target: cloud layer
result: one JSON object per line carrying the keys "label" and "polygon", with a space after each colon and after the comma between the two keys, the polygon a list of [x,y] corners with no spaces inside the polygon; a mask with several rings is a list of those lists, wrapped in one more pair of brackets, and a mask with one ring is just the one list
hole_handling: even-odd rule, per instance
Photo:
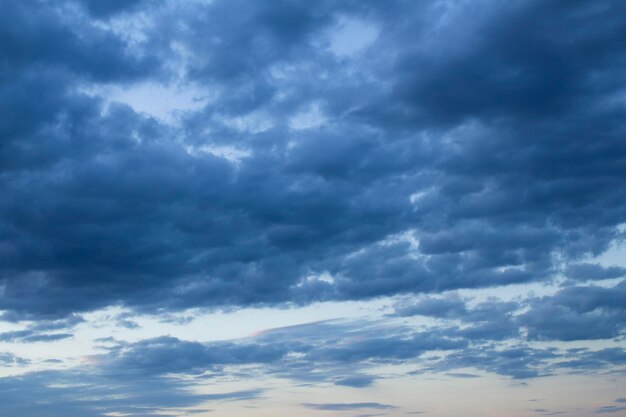
{"label": "cloud layer", "polygon": [[[2,265],[2,309],[21,315],[56,317],[118,303],[142,309],[301,303],[492,286],[549,279],[572,261],[604,251],[623,234],[617,226],[624,223],[624,129],[619,90],[622,81],[623,7],[614,3],[521,2],[508,5],[461,5],[351,2],[310,5],[298,2],[242,7],[235,2],[174,4],[73,2],[26,2],[6,4],[0,45],[4,58],[0,96],[10,113],[0,126]],[[109,85],[129,86],[140,81],[194,86],[200,96],[211,97],[202,109],[183,114],[175,126],[84,91]],[[342,35],[349,42],[355,22],[377,34],[370,44],[348,54],[335,52],[331,40]],[[603,272],[586,270],[590,277],[624,275],[615,268]],[[145,24],[131,24],[141,9]],[[569,269],[575,278],[586,271]]]}
{"label": "cloud layer", "polygon": [[[228,375],[256,379],[271,378],[340,389],[367,389],[385,378],[379,368],[402,366],[402,378],[426,374],[476,378],[489,374],[517,380],[564,374],[623,373],[626,365],[626,268],[593,259],[624,243],[626,219],[626,72],[626,3],[606,1],[355,1],[190,1],[0,0],[0,319],[15,327],[0,332],[1,345],[33,346],[70,340],[88,313],[111,307],[125,311],[113,320],[130,331],[140,331],[134,316],[250,308],[296,308],[322,302],[390,300],[384,318],[322,322],[269,330],[254,337],[215,342],[170,336],[102,340],[87,364],[34,372],[31,359],[0,350],[0,366],[23,374],[0,377],[1,415],[49,416],[125,414],[150,417],[167,408],[174,415],[204,402],[259,398],[265,387],[208,395],[191,391],[199,383]],[[397,407],[384,401],[315,401],[299,403],[307,411],[390,412]],[[618,402],[594,409],[596,413],[619,413],[625,408]],[[507,294],[500,298],[475,296],[481,289]],[[167,116],[150,110],[154,103],[173,109]],[[522,285],[533,286],[537,293],[521,294]],[[54,398],[54,407],[36,400]]]}

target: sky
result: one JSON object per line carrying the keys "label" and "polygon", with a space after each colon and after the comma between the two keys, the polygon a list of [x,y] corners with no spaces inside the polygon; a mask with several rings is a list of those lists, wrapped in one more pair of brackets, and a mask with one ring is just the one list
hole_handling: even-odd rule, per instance
{"label": "sky", "polygon": [[626,2],[562,0],[344,0],[334,1],[258,0],[0,0],[0,417],[408,417],[626,416]]}

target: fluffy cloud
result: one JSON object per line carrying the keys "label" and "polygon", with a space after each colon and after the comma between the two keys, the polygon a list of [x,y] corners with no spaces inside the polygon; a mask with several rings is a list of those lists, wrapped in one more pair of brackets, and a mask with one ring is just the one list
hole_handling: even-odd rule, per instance
{"label": "fluffy cloud", "polygon": [[[289,0],[255,3],[225,0],[184,2],[65,0],[0,0],[0,109],[0,318],[19,327],[0,333],[2,343],[43,343],[72,338],[83,313],[116,306],[127,312],[112,319],[129,331],[139,328],[133,314],[165,315],[192,308],[294,307],[320,302],[393,297],[393,312],[382,321],[325,322],[268,331],[249,339],[202,343],[164,335],[130,343],[110,339],[89,366],[0,378],[3,414],[60,416],[116,413],[146,416],[217,400],[257,398],[262,391],[248,390],[210,396],[190,393],[197,380],[228,375],[267,376],[349,389],[370,387],[382,377],[375,367],[408,365],[414,374],[430,372],[479,377],[483,371],[520,380],[564,372],[601,372],[626,366],[623,341],[626,320],[624,268],[588,260],[623,242],[626,219],[626,124],[623,117],[626,4],[606,1],[428,2],[385,1],[310,2]],[[161,96],[127,99],[146,86],[159,86],[154,91],[191,92],[197,101],[167,118],[144,113],[137,100],[169,101]],[[494,298],[478,301],[452,294],[459,290],[546,283],[557,289],[506,301]],[[381,402],[304,404],[310,409],[342,411],[390,408]],[[31,361],[9,352],[0,354],[0,364],[19,370]],[[620,405],[607,405],[595,412],[621,412]],[[115,91],[124,91],[126,103],[115,102]],[[599,341],[605,346],[592,349],[584,341]],[[576,340],[583,347],[562,347]],[[53,405],[33,399],[50,398]]]}
{"label": "fluffy cloud", "polygon": [[578,340],[583,339],[607,339],[620,336],[624,331],[626,323],[626,311],[623,301],[626,296],[626,281],[622,281],[614,287],[585,286],[574,286],[564,288],[551,297],[545,297],[531,302],[532,309],[519,317],[520,324],[527,327],[529,332],[529,338],[536,339]]}
{"label": "fluffy cloud", "polygon": [[[559,270],[555,258],[567,263],[605,250],[621,233],[617,226],[624,222],[624,128],[613,93],[621,81],[621,7],[610,2],[594,8],[558,2],[529,2],[485,7],[468,22],[462,3],[445,13],[436,3],[321,3],[314,7],[298,2],[242,7],[235,2],[174,4],[81,2],[42,3],[30,1],[7,4],[0,43],[5,59],[0,98],[12,114],[2,122],[0,223],[3,291],[0,308],[27,317],[56,317],[118,303],[145,310],[214,306],[271,305],[472,288],[549,279]],[[126,85],[145,81],[190,85],[213,96],[204,108],[186,113],[174,127],[85,91],[85,86]],[[335,54],[330,44],[341,19],[348,17],[377,29],[378,37],[366,48],[347,57]],[[287,121],[314,108],[323,125],[294,129]],[[592,271],[573,265],[567,274],[595,278],[621,275],[620,270]],[[125,16],[142,11],[147,24],[120,32]],[[306,278],[324,274],[334,278],[325,282]],[[89,16],[103,17],[107,23],[95,24]],[[580,19],[613,24],[580,24]]]}

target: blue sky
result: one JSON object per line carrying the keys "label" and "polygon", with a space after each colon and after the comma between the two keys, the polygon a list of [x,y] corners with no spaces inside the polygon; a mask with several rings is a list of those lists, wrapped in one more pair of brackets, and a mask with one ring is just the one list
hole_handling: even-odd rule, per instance
{"label": "blue sky", "polygon": [[267,416],[339,417],[408,416],[626,416],[626,3],[615,1],[414,1],[65,0],[0,1],[0,416],[46,417]]}

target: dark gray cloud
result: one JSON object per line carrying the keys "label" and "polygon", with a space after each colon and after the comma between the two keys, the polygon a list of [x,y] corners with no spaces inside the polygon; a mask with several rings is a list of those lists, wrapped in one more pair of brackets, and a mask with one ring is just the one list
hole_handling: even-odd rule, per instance
{"label": "dark gray cloud", "polygon": [[201,343],[182,340],[167,336],[144,340],[133,343],[124,343],[111,339],[101,340],[100,348],[106,352],[91,358],[108,377],[128,378],[161,377],[171,375],[191,375],[209,379],[231,374],[251,379],[262,378],[267,375],[313,384],[332,384],[357,388],[363,388],[372,385],[379,376],[366,373],[371,367],[383,364],[400,364],[406,361],[415,361],[429,351],[451,352],[466,348],[468,344],[453,331],[438,330],[418,332],[407,327],[368,321],[351,322],[325,322],[271,330],[252,338],[230,341]]}
{"label": "dark gray cloud", "polygon": [[81,0],[80,3],[82,3],[85,7],[94,17],[101,18],[107,18],[119,14],[119,13],[137,10],[142,3],[148,3],[144,0],[109,0],[104,2],[96,0]]}
{"label": "dark gray cloud", "polygon": [[586,286],[571,286],[558,291],[554,296],[546,297],[532,301],[530,310],[519,317],[518,322],[528,329],[528,338],[536,340],[572,340],[607,339],[617,337],[623,334],[626,324],[626,307],[623,301],[626,296],[626,281],[622,281],[614,287]]}
{"label": "dark gray cloud", "polygon": [[491,299],[479,303],[472,307],[468,307],[467,301],[455,295],[440,297],[422,297],[415,301],[404,300],[395,304],[393,316],[406,317],[420,315],[441,319],[450,320],[454,323],[461,323],[463,327],[455,327],[453,332],[464,340],[477,341],[490,341],[520,338],[520,327],[514,314],[523,307],[524,303],[516,301],[505,302],[495,299]]}
{"label": "dark gray cloud", "polygon": [[[55,320],[44,320],[31,323],[24,329],[5,332],[0,333],[0,342],[7,342],[30,343],[37,342],[51,342],[70,338],[73,336],[70,332],[76,326],[84,321],[82,317],[77,315],[72,315],[63,319]],[[14,317],[10,314],[5,314],[2,318],[9,321]]]}
{"label": "dark gray cloud", "polygon": [[70,415],[102,417],[115,413],[130,415],[138,417],[174,416],[180,414],[177,409],[196,406],[205,402],[226,401],[253,400],[261,394],[260,390],[233,392],[214,394],[196,394],[190,391],[190,383],[179,380],[163,378],[119,379],[110,379],[87,369],[67,371],[53,371],[30,373],[19,376],[0,378],[0,397],[3,405],[0,411],[0,416],[10,417],[15,415],[61,417]]}
{"label": "dark gray cloud", "polygon": [[410,316],[417,315],[430,316],[438,318],[450,318],[457,319],[466,317],[468,312],[465,301],[461,298],[457,296],[450,296],[443,298],[425,297],[420,299],[415,302],[409,302],[405,301],[397,304],[394,308],[394,314],[400,316]]}
{"label": "dark gray cloud", "polygon": [[583,263],[575,264],[569,265],[564,274],[569,278],[580,281],[597,280],[619,278],[626,275],[626,268],[613,266],[608,268],[597,264]]}
{"label": "dark gray cloud", "polygon": [[199,374],[206,370],[222,367],[226,365],[255,364],[278,362],[290,349],[278,344],[242,344],[231,342],[224,342],[205,344],[180,340],[176,338],[163,336],[158,338],[146,340],[129,345],[115,346],[108,354],[101,358],[103,368],[111,374],[150,375],[179,374]]}
{"label": "dark gray cloud", "polygon": [[[66,2],[49,3],[33,0],[20,2],[3,1],[2,30],[0,34],[0,46],[4,59],[2,79],[3,88],[9,87],[6,83],[15,76],[18,83],[13,83],[13,91],[6,91],[7,95],[2,99],[21,104],[37,103],[36,97],[28,93],[45,93],[56,88],[62,95],[71,91],[62,91],[73,81],[67,77],[79,77],[93,81],[125,81],[148,75],[156,70],[158,62],[154,58],[147,56],[140,57],[130,52],[127,44],[122,37],[99,27],[89,20],[77,15]],[[47,111],[51,117],[55,113],[64,110],[69,103],[43,101],[34,111]],[[24,89],[29,87],[28,81],[41,83],[43,91]],[[58,77],[63,84],[56,86],[48,84],[48,76]]]}
{"label": "dark gray cloud", "polygon": [[357,388],[367,387],[384,377],[371,371],[381,365],[410,364],[418,368],[411,374],[434,372],[462,378],[476,377],[469,369],[517,379],[527,379],[555,374],[560,372],[597,373],[626,364],[626,356],[619,344],[599,350],[579,349],[564,350],[551,347],[535,347],[514,337],[502,338],[499,332],[477,335],[457,327],[436,327],[420,331],[399,323],[376,321],[332,321],[270,330],[251,338],[225,342],[191,342],[172,337],[162,337],[131,343],[121,343],[111,339],[102,341],[105,352],[92,358],[105,376],[123,378],[136,378],[187,375],[210,379],[228,375],[249,379],[262,378],[267,375],[313,384],[332,384]]}
{"label": "dark gray cloud", "polygon": [[[9,112],[0,124],[0,281],[0,309],[17,318],[52,319],[116,304],[142,311],[165,312],[193,307],[237,307],[255,305],[287,305],[504,285],[553,279],[560,271],[576,281],[621,277],[623,268],[592,266],[580,262],[624,237],[619,225],[625,222],[626,134],[618,91],[623,82],[624,6],[611,2],[538,2],[455,4],[448,12],[436,2],[321,2],[314,5],[286,0],[271,5],[228,2],[154,4],[150,2],[3,2],[0,49],[4,58],[0,75],[0,104]],[[532,339],[607,338],[621,334],[623,315],[605,304],[617,300],[611,292],[593,289],[599,308],[585,312],[572,305],[537,301],[523,320]],[[98,96],[99,86],[129,87],[142,81],[185,86],[212,97],[203,108],[183,114],[174,126]],[[344,19],[360,20],[378,31],[372,45],[347,57],[333,52],[331,36]],[[464,332],[469,340],[499,333],[501,339],[517,336],[513,325],[476,319]],[[452,316],[476,314],[452,300],[450,306],[422,304],[400,313]],[[140,10],[150,24],[121,31],[112,22]],[[301,130],[293,119],[317,108],[323,123]],[[581,319],[587,334],[560,334],[559,326]],[[245,155],[235,162],[214,149],[236,149]],[[550,314],[554,323],[539,323],[532,314]]]}
{"label": "dark gray cloud", "polygon": [[[364,388],[377,382],[372,367],[410,363],[416,374],[439,371],[458,378],[483,371],[520,380],[562,372],[595,373],[626,366],[626,355],[621,345],[626,324],[624,267],[593,264],[588,259],[624,242],[626,218],[626,124],[624,114],[626,4],[607,1],[422,2],[372,1],[183,2],[66,0],[0,0],[0,267],[0,318],[23,326],[0,334],[2,342],[36,343],[69,338],[82,319],[77,314],[111,306],[128,308],[134,312],[110,318],[119,326],[134,328],[133,313],[152,313],[164,316],[190,308],[286,307],[330,300],[363,300],[384,296],[402,296],[386,322],[328,322],[271,330],[246,340],[200,343],[164,336],[132,343],[103,340],[93,366],[0,378],[0,415],[47,416],[130,414],[139,417],[214,401],[258,398],[260,390],[200,396],[189,391],[193,384],[229,373],[248,379],[264,375],[308,383]],[[109,98],[110,89],[129,92],[145,83],[196,92],[205,103],[166,122]],[[539,282],[561,285],[554,295],[475,302],[449,294],[458,290]],[[346,21],[358,21],[377,34],[367,46],[349,53],[337,53],[332,41]],[[533,342],[605,340],[606,348],[562,350]],[[393,406],[373,403],[307,404],[318,410],[386,409]],[[1,365],[21,368],[30,361],[2,352]],[[417,315],[436,320],[433,326],[417,329],[408,324]],[[595,412],[620,412],[620,405],[606,405]]]}
{"label": "dark gray cloud", "polygon": [[624,307],[626,281],[622,280],[613,286],[581,285],[565,285],[558,291],[552,295],[504,302],[495,298],[469,307],[469,300],[453,295],[434,297],[429,296],[421,297],[416,300],[403,300],[395,304],[393,316],[406,317],[420,315],[444,320],[453,323],[461,323],[464,327],[457,329],[457,334],[465,339],[474,340],[494,340],[517,339],[524,335],[527,340],[560,341],[588,340],[617,338],[623,335],[626,327],[626,313]]}
{"label": "dark gray cloud", "polygon": [[20,331],[12,331],[8,332],[0,333],[0,342],[18,342],[22,343],[45,342],[49,342],[71,338],[73,334],[67,333],[46,333],[42,334],[34,332],[30,330],[24,330]]}

